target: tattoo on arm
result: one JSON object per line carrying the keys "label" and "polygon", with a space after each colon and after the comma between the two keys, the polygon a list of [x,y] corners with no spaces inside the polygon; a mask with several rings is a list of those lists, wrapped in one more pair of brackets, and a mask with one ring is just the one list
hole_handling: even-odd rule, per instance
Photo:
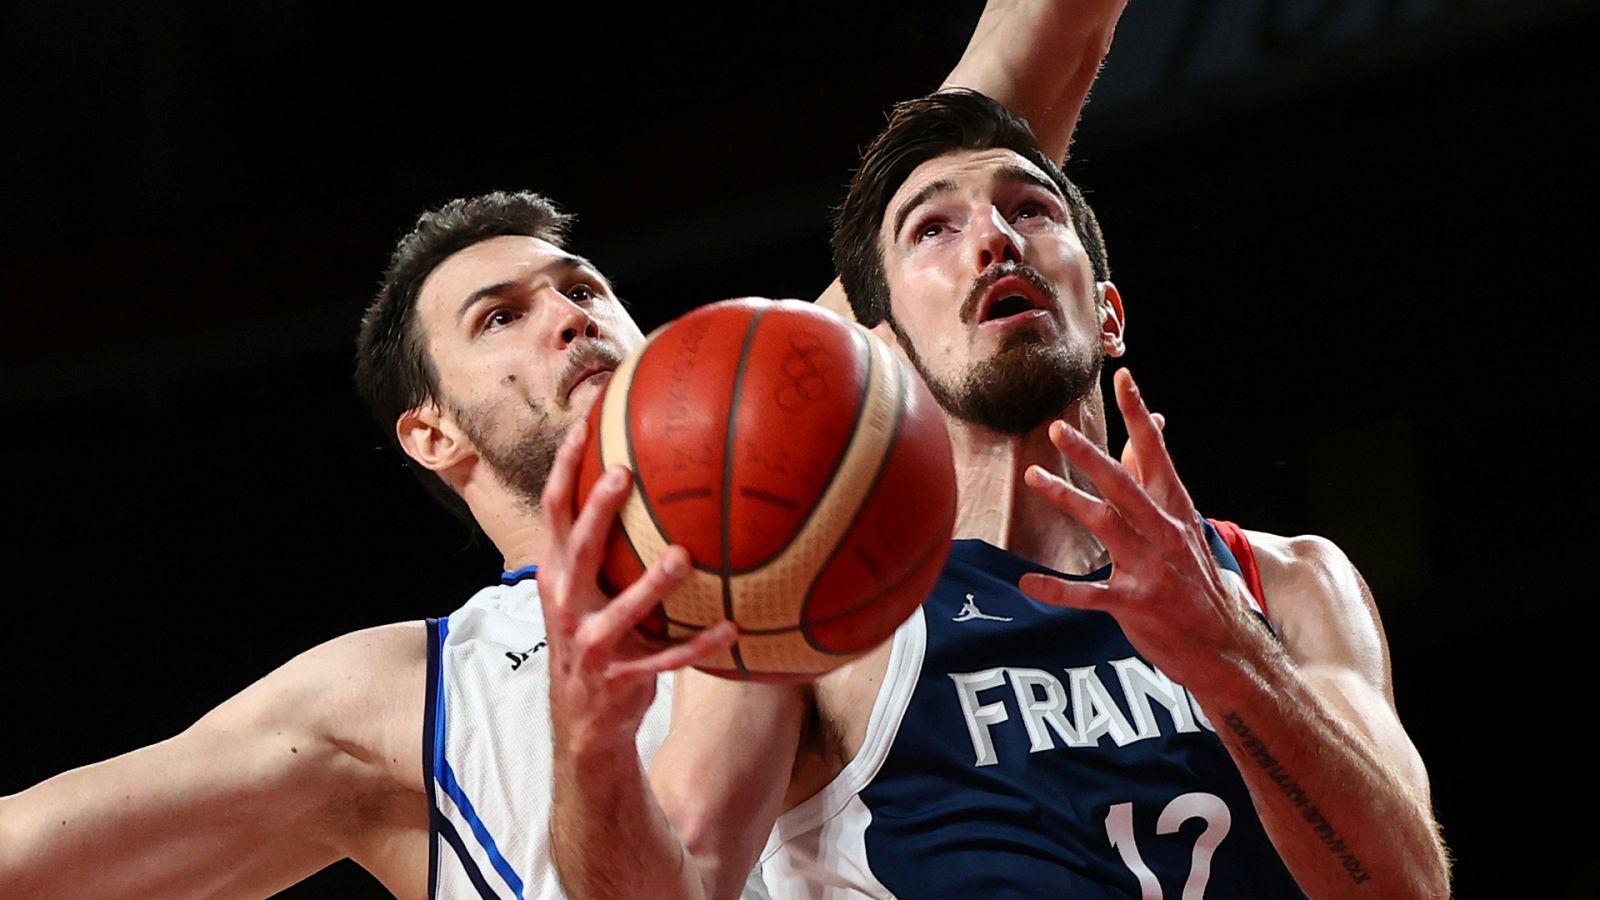
{"label": "tattoo on arm", "polygon": [[1239,737],[1245,750],[1260,766],[1289,799],[1325,845],[1337,857],[1354,884],[1361,884],[1371,877],[1358,858],[1349,850],[1332,825],[1294,778],[1285,771],[1263,742],[1257,738],[1237,713],[1229,713],[1224,718],[1224,722],[1234,734]]}

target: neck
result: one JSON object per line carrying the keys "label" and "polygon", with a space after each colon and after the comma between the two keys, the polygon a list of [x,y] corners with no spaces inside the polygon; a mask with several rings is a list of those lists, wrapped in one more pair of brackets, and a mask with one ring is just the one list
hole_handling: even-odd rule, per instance
{"label": "neck", "polygon": [[[1070,467],[1048,438],[1048,421],[1022,435],[1004,435],[963,421],[948,419],[958,483],[958,504],[955,538],[976,538],[1059,571],[1077,575],[1093,571],[1108,561],[1100,541],[1023,482],[1023,473],[1034,464],[1091,493],[1098,493],[1080,473]],[[1103,402],[1098,385],[1058,416],[1104,449],[1107,443]]]}
{"label": "neck", "polygon": [[530,504],[497,483],[490,485],[470,485],[462,492],[479,526],[502,555],[504,571],[508,572],[543,562],[548,544],[548,537],[538,511]]}

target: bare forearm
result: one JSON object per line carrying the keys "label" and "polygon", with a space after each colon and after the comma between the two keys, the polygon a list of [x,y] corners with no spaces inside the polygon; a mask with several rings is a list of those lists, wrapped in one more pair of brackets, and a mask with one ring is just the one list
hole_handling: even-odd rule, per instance
{"label": "bare forearm", "polygon": [[1125,0],[991,0],[986,7],[961,58],[942,86],[946,88],[970,88],[991,97],[1028,120],[1044,152],[1055,161],[1065,159],[1075,127],[1111,41]]}
{"label": "bare forearm", "polygon": [[[19,794],[0,799],[0,897],[80,897],[263,896],[282,889],[337,859],[339,854],[307,832],[307,810],[266,809],[220,779],[189,769],[182,757],[206,736],[189,735],[104,762],[63,773]],[[274,829],[279,811],[294,828]],[[249,768],[251,760],[234,759],[241,768]]]}
{"label": "bare forearm", "polygon": [[610,898],[703,898],[707,896],[696,866],[666,818],[649,787],[632,742],[608,749],[557,753],[551,830],[552,853],[564,889],[573,900],[606,900]]}
{"label": "bare forearm", "polygon": [[1312,897],[1440,898],[1449,896],[1448,862],[1425,797],[1377,752],[1373,744],[1335,714],[1288,659],[1265,635],[1231,661],[1209,689],[1194,691],[1245,779],[1267,833],[1303,889]]}

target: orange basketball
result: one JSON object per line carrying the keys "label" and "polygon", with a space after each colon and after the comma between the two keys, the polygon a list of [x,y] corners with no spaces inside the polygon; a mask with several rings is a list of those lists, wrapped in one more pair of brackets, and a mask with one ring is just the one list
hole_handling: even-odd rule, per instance
{"label": "orange basketball", "polygon": [[890,636],[932,590],[949,552],[957,503],[953,462],[943,415],[917,375],[884,341],[836,314],[802,301],[743,298],[702,306],[661,327],[615,371],[591,411],[577,497],[580,509],[605,468],[621,462],[634,472],[635,486],[609,539],[601,586],[613,595],[640,577],[647,565],[674,542],[688,549],[692,571],[641,629],[660,638],[684,639],[727,618],[739,625],[740,637],[731,649],[699,668],[724,677],[765,681],[808,680],[864,653]]}

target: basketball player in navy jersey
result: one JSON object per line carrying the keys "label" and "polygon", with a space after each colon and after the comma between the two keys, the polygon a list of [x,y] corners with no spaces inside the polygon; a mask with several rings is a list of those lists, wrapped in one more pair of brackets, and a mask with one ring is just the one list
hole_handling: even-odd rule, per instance
{"label": "basketball player in navy jersey", "polygon": [[[901,105],[865,155],[835,227],[835,261],[853,312],[862,324],[888,326],[947,412],[960,485],[957,539],[939,586],[886,645],[806,686],[744,684],[686,670],[677,681],[672,731],[644,778],[630,740],[640,707],[629,686],[648,682],[658,662],[629,649],[624,636],[647,610],[637,602],[606,605],[592,593],[597,542],[618,501],[602,497],[556,554],[545,606],[580,626],[552,633],[552,709],[558,734],[553,854],[573,897],[730,897],[758,864],[774,897],[1441,898],[1450,895],[1449,860],[1432,815],[1427,770],[1395,712],[1385,639],[1374,603],[1354,565],[1326,539],[1269,535],[1206,519],[1194,508],[1130,374],[1114,375],[1115,404],[1131,438],[1124,466],[1108,458],[1102,363],[1123,353],[1125,316],[1092,211],[1018,118],[979,95],[949,92]],[[553,517],[569,503],[577,443],[559,453],[545,496]]]}
{"label": "basketball player in navy jersey", "polygon": [[[643,337],[596,267],[564,247],[565,216],[537,194],[493,194],[454,202],[424,215],[396,250],[381,293],[362,324],[357,381],[372,410],[440,500],[477,523],[505,557],[505,576],[446,618],[381,626],[332,639],[282,665],[169,740],[69,772],[0,800],[0,898],[263,897],[342,858],[354,859],[398,897],[560,897],[547,852],[551,757],[546,715],[548,653],[537,585],[562,573],[533,565],[557,556],[566,539],[535,512],[553,448],[584,412],[613,365]],[[949,83],[980,88],[1027,112],[1063,151],[1123,2],[1038,3],[991,0]],[[665,729],[670,678],[631,685],[647,711],[630,732],[635,760],[651,756]],[[732,638],[725,629],[685,648],[636,648],[644,665],[667,671]],[[664,573],[656,571],[618,603],[655,602]],[[599,495],[626,490],[626,478]]]}

